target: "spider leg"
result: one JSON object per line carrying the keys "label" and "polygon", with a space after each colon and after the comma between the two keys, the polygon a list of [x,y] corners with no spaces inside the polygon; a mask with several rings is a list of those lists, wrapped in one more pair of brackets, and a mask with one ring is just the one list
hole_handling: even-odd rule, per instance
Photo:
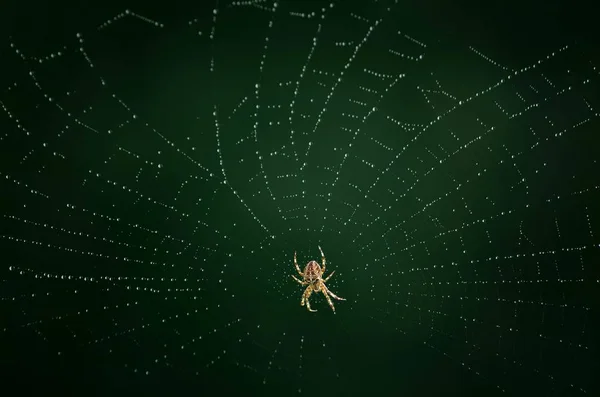
{"label": "spider leg", "polygon": [[329,280],[333,275],[335,272],[336,271],[332,271],[329,276],[327,276],[324,280],[323,278],[323,282],[325,282]]}
{"label": "spider leg", "polygon": [[308,310],[312,312],[316,312],[318,310],[315,310],[311,309],[309,301],[309,298],[313,291],[311,286],[309,285],[306,289],[302,296],[301,305],[302,306],[304,306],[306,304]]}
{"label": "spider leg", "polygon": [[294,253],[294,264],[296,269],[299,274],[299,275],[304,277],[303,273],[301,271],[299,266],[297,262],[296,253],[295,251]]}
{"label": "spider leg", "polygon": [[323,284],[324,289],[326,290],[328,294],[329,294],[334,298],[340,300],[345,301],[346,299],[339,297],[332,292]]}
{"label": "spider leg", "polygon": [[[332,302],[330,297],[328,296],[326,287],[324,288],[321,288],[321,291],[325,297],[329,305],[335,314],[335,308],[333,302]],[[324,287],[324,285],[322,286]]]}
{"label": "spider leg", "polygon": [[319,248],[322,258],[322,268],[323,274],[325,273],[326,265],[326,260],[322,250],[320,246],[317,247]]}
{"label": "spider leg", "polygon": [[310,304],[308,299],[307,298],[306,303],[307,309],[311,312],[315,312],[318,310],[311,309]]}
{"label": "spider leg", "polygon": [[295,278],[293,279],[295,280],[302,285],[305,285],[304,282],[297,278],[296,276],[292,275],[291,277]]}

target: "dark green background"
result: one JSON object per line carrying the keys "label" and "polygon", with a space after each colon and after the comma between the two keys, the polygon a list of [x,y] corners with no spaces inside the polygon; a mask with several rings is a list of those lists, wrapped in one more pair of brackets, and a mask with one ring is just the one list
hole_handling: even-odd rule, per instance
{"label": "dark green background", "polygon": [[[0,353],[4,394],[111,395],[170,395],[461,396],[590,396],[598,394],[598,308],[600,232],[598,143],[599,82],[597,27],[590,5],[542,2],[341,1],[320,20],[322,1],[281,1],[275,13],[222,1],[214,24],[211,1],[110,4],[105,2],[8,2],[0,6],[0,245]],[[311,298],[314,314],[299,306],[302,288],[291,279],[293,251],[298,251],[300,266],[317,257],[320,244],[335,275],[327,285],[347,302],[334,301],[338,312],[334,316],[321,295]],[[327,96],[354,49],[377,19],[381,20],[359,50],[327,104]],[[127,9],[165,25],[160,29],[130,15],[97,29]],[[418,63],[392,54],[389,49],[411,56],[425,55]],[[290,11],[317,13],[313,19],[291,16]],[[393,75],[391,79],[376,78],[364,70]],[[403,37],[405,33],[427,45],[425,49]],[[307,61],[320,22],[317,45]],[[38,62],[58,50],[64,55]],[[385,91],[400,73],[406,76]],[[487,62],[473,48],[499,64]],[[294,96],[295,83],[307,65]]]}

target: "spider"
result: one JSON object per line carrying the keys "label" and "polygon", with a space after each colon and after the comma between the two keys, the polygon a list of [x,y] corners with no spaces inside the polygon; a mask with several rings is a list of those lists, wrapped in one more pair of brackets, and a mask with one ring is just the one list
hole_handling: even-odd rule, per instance
{"label": "spider", "polygon": [[335,308],[329,296],[339,300],[346,300],[337,296],[326,287],[325,282],[327,281],[333,276],[334,272],[331,272],[324,280],[322,277],[325,272],[326,266],[326,261],[321,247],[318,247],[322,257],[322,268],[315,260],[309,261],[302,273],[296,259],[296,251],[294,254],[294,264],[298,273],[303,279],[301,280],[293,275],[291,276],[300,284],[307,287],[302,296],[301,302],[301,306],[306,305],[307,309],[312,312],[318,311],[310,308],[309,298],[312,292],[322,292],[327,300],[329,305],[335,314]]}

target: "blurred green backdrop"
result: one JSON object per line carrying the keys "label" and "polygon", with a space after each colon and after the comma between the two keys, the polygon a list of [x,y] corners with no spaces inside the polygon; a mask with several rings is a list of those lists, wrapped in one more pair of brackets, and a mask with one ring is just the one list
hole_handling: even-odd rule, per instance
{"label": "blurred green backdrop", "polygon": [[[0,247],[0,355],[7,394],[109,395],[384,396],[591,396],[598,392],[598,308],[600,233],[598,139],[600,97],[596,23],[590,10],[560,2],[503,2],[499,4],[431,1],[254,1],[148,3],[64,2],[5,3],[0,8]],[[297,250],[300,266],[319,258],[319,244],[327,257],[328,288],[347,301],[335,301],[335,315],[320,294],[311,296],[312,314],[299,305],[303,289],[294,280],[293,253]]]}

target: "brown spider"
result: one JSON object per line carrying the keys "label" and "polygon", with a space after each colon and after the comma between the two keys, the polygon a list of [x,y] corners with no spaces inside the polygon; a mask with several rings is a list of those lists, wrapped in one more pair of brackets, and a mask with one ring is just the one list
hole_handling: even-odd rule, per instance
{"label": "brown spider", "polygon": [[292,276],[296,281],[302,285],[307,287],[302,296],[301,302],[301,306],[306,305],[308,310],[312,312],[318,311],[310,308],[309,298],[312,292],[322,292],[327,300],[329,305],[335,314],[335,308],[329,296],[339,300],[346,300],[335,295],[326,287],[325,282],[331,278],[334,272],[330,273],[331,274],[324,279],[322,277],[325,272],[326,266],[326,260],[320,246],[319,248],[322,258],[322,267],[314,260],[309,262],[306,266],[304,272],[301,271],[296,258],[296,251],[294,254],[294,264],[298,273],[303,279],[301,280],[293,275]]}

